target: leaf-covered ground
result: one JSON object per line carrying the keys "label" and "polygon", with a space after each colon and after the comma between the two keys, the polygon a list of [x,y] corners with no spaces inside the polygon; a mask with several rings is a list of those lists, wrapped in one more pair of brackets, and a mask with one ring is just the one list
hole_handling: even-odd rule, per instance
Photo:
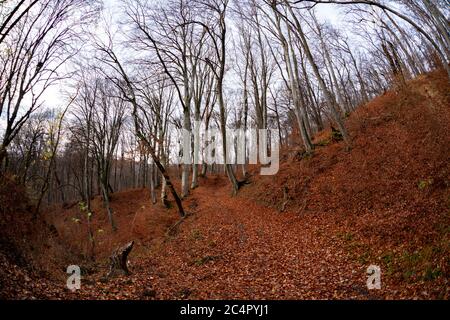
{"label": "leaf-covered ground", "polygon": [[[444,72],[419,77],[398,93],[389,92],[357,110],[346,122],[354,139],[349,151],[342,142],[332,141],[330,132],[324,131],[316,137],[317,148],[313,155],[302,157],[298,149],[283,150],[282,166],[278,175],[271,177],[258,177],[255,170],[251,183],[243,188],[237,197],[231,197],[226,177],[213,175],[201,180],[200,185],[184,203],[190,216],[168,235],[166,230],[178,220],[175,208],[167,209],[150,205],[148,190],[131,190],[113,195],[112,204],[119,230],[116,234],[111,231],[99,198],[94,201],[95,262],[89,262],[86,258],[91,250],[87,235],[86,219],[76,206],[64,209],[55,208],[46,214],[40,233],[30,227],[32,239],[25,252],[16,241],[13,245],[6,240],[18,231],[11,231],[0,243],[0,284],[2,298],[107,299],[387,299],[391,298],[426,299],[449,299],[450,163],[450,87]],[[106,280],[108,257],[114,248],[132,239],[137,242],[129,257],[131,276]],[[84,273],[81,290],[73,293],[65,288],[65,268],[70,264],[81,264]],[[382,289],[368,291],[366,270],[371,265],[380,265],[382,273]]]}
{"label": "leaf-covered ground", "polygon": [[[55,287],[48,292],[49,297],[62,298],[114,299],[119,298],[144,299],[297,299],[352,298],[374,298],[379,296],[367,291],[365,271],[363,267],[352,262],[339,241],[326,235],[333,226],[312,216],[307,218],[292,214],[281,214],[275,210],[263,207],[250,200],[230,197],[226,179],[219,177],[211,177],[202,181],[203,185],[195,191],[187,202],[191,214],[172,235],[161,235],[148,250],[141,250],[145,244],[139,243],[140,249],[130,255],[130,267],[133,276],[104,281],[104,276],[107,270],[97,267],[101,271],[84,277],[81,290],[73,294],[64,288],[65,284],[62,280],[54,282]],[[30,292],[24,291],[24,298]],[[48,283],[43,290],[48,290]],[[26,282],[34,282],[28,278]]]}

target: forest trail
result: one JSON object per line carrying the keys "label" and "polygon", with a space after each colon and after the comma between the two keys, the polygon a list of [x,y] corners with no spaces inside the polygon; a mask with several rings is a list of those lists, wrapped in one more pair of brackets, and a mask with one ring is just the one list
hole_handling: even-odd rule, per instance
{"label": "forest trail", "polygon": [[202,180],[201,187],[197,188],[186,201],[186,206],[191,214],[178,228],[177,232],[169,238],[160,237],[149,251],[139,250],[139,256],[129,254],[132,276],[103,281],[101,273],[86,276],[87,284],[77,293],[66,293],[64,298],[127,298],[142,299],[148,297],[154,299],[293,299],[354,298],[377,298],[367,290],[365,269],[352,262],[331,232],[333,225],[317,219],[302,217],[292,213],[284,213],[259,205],[252,200],[230,196],[229,185],[224,177],[211,176]]}
{"label": "forest trail", "polygon": [[[331,230],[333,226],[312,217],[306,218],[295,213],[281,213],[276,210],[262,206],[251,200],[240,197],[234,198],[229,196],[229,187],[224,180],[211,193],[207,185],[199,189],[194,196],[198,198],[198,212],[187,229],[191,230],[196,227],[199,233],[204,235],[203,244],[194,244],[192,249],[197,257],[201,256],[205,257],[218,255],[219,259],[214,263],[216,271],[211,271],[209,267],[203,268],[219,286],[210,289],[210,283],[200,283],[197,290],[200,294],[199,298],[229,299],[237,295],[243,299],[303,299],[326,298],[363,298],[369,295],[366,286],[366,278],[364,270],[352,263],[334,238]],[[201,278],[203,270],[195,268],[186,273],[197,273]],[[214,244],[213,248],[207,248],[204,244],[211,244],[212,240]],[[178,249],[181,243],[173,247]],[[196,253],[195,248],[201,249]]]}

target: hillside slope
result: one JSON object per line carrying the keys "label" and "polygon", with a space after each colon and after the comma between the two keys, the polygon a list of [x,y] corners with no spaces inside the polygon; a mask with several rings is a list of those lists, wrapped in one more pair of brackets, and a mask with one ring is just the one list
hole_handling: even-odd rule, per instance
{"label": "hillside slope", "polygon": [[259,177],[248,195],[256,200],[279,210],[293,211],[302,216],[316,215],[332,223],[355,259],[363,263],[371,262],[382,265],[391,283],[408,287],[427,288],[440,292],[438,296],[448,296],[449,255],[450,189],[450,88],[444,72],[436,72],[420,77],[411,82],[397,94],[391,91],[377,98],[353,113],[346,123],[354,140],[350,151],[346,151],[343,143],[332,143],[331,132],[324,132],[318,135],[315,141],[319,146],[313,156],[300,160],[293,158],[287,153],[279,174],[274,177]]}
{"label": "hillside slope", "polygon": [[[13,291],[1,285],[2,296],[9,298],[30,298],[31,294],[41,298],[94,299],[318,299],[449,298],[450,164],[450,86],[444,72],[435,72],[412,81],[398,93],[389,92],[357,110],[346,121],[353,140],[351,148],[332,140],[330,131],[321,132],[316,138],[317,148],[311,156],[301,158],[296,150],[284,152],[280,172],[275,176],[265,177],[253,176],[251,184],[244,187],[237,197],[230,198],[226,177],[212,176],[201,180],[200,185],[184,203],[190,216],[168,235],[166,230],[177,221],[177,211],[150,205],[148,190],[133,190],[113,195],[112,203],[119,229],[116,234],[111,231],[99,198],[94,200],[95,263],[87,259],[89,248],[86,220],[75,206],[69,209],[55,208],[44,217],[57,231],[54,241],[79,254],[71,256],[70,263],[82,265],[86,271],[80,292],[72,293],[65,289],[63,260],[50,277],[45,275],[39,280],[42,285],[32,290],[27,287]],[[129,257],[132,276],[105,280],[109,254],[116,246],[130,240],[136,240],[136,246]],[[380,265],[382,272],[382,290],[368,291],[366,285],[368,265]],[[26,272],[9,258],[7,268]],[[36,249],[45,254],[46,246]]]}

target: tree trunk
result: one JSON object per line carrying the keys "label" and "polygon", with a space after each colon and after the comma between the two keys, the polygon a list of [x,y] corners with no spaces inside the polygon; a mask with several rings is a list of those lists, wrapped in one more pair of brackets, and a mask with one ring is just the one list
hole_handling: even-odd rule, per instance
{"label": "tree trunk", "polygon": [[[290,87],[291,93],[295,108],[294,109],[297,122],[306,152],[310,153],[314,147],[311,143],[308,133],[305,127],[305,123],[303,120],[303,114],[304,110],[301,104],[299,96],[299,87],[297,82],[294,73],[294,69],[291,62],[291,56],[289,52],[288,44],[287,40],[283,34],[281,27],[281,20],[280,16],[274,6],[273,10],[276,17],[276,26],[278,34],[279,35],[285,59],[286,67],[290,83]],[[288,31],[290,37],[290,29],[288,25]],[[296,59],[295,55],[292,59],[294,60]],[[291,48],[291,53],[293,53],[292,46]]]}
{"label": "tree trunk", "polygon": [[129,275],[130,273],[127,266],[127,258],[132,249],[134,245],[134,240],[115,250],[110,257],[110,270],[106,278],[114,277],[120,275]]}
{"label": "tree trunk", "polygon": [[149,171],[150,187],[150,193],[152,204],[156,204],[157,202],[156,194],[155,189],[155,178],[154,180],[155,172],[155,168],[153,162],[152,164],[151,162]]}
{"label": "tree trunk", "polygon": [[112,229],[113,231],[117,231],[117,227],[116,227],[114,219],[112,210],[110,206],[109,193],[108,195],[107,185],[106,187],[105,183],[101,182],[101,188],[103,195],[104,202],[108,215],[109,222],[111,223]]}
{"label": "tree trunk", "polygon": [[310,50],[308,42],[302,28],[291,7],[287,6],[290,12],[294,19],[301,42],[307,58],[309,62],[318,81],[320,88],[322,89],[323,93],[332,113],[333,117],[337,124],[346,144],[350,146],[350,138],[348,134],[341,116],[337,108],[337,104],[336,100],[334,96],[326,85],[313,56]]}
{"label": "tree trunk", "polygon": [[200,105],[196,100],[195,109],[195,120],[194,133],[192,149],[193,155],[192,159],[193,159],[192,181],[191,185],[191,189],[194,189],[198,187],[199,164],[200,150],[199,151],[200,145],[200,123],[201,119],[200,112]]}
{"label": "tree trunk", "polygon": [[[181,183],[182,185],[181,198],[186,198],[189,194],[189,180],[191,165],[188,161],[190,157],[191,135],[191,129],[190,110],[187,108],[185,108],[184,113],[184,123],[183,128],[184,130],[182,139],[183,147],[183,156],[182,175],[182,179]],[[189,141],[185,143],[184,139],[185,139],[184,135],[189,133]]]}

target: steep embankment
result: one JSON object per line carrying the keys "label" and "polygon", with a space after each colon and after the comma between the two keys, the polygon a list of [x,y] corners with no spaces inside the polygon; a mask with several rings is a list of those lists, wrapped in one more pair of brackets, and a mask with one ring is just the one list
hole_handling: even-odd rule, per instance
{"label": "steep embankment", "polygon": [[[313,155],[300,159],[296,150],[283,153],[282,165],[278,175],[269,177],[254,176],[252,184],[245,186],[237,197],[231,199],[226,177],[210,177],[201,180],[201,184],[184,203],[191,215],[168,236],[165,230],[177,220],[176,211],[150,205],[147,190],[133,190],[113,195],[112,204],[119,230],[116,234],[111,231],[100,200],[95,198],[92,228],[95,235],[95,264],[72,254],[71,264],[81,264],[85,271],[81,290],[73,294],[64,288],[64,263],[52,272],[55,280],[49,283],[47,275],[39,280],[46,285],[31,292],[39,297],[79,299],[84,298],[110,299],[119,298],[148,299],[231,299],[296,299],[341,298],[371,299],[384,298],[448,298],[450,209],[450,87],[444,73],[436,72],[413,81],[399,93],[389,92],[357,110],[346,122],[353,138],[352,147],[348,151],[342,142],[333,142],[328,131],[320,133],[316,138],[317,148]],[[73,251],[88,255],[91,249],[88,239],[86,218],[76,206],[69,209],[54,209],[45,219],[58,230],[54,240]],[[108,255],[116,245],[135,239],[136,245],[129,258],[132,276],[105,280]],[[382,290],[368,291],[366,285],[366,269],[371,264],[380,265],[382,272]],[[16,298],[31,297],[27,288],[3,295]]]}
{"label": "steep embankment", "polygon": [[18,183],[15,178],[8,175],[0,175],[0,299],[34,299],[45,298],[54,294],[58,284],[65,280],[61,272],[63,265],[68,265],[71,260],[82,258],[60,243],[60,238],[56,229],[44,221],[41,216],[35,216],[33,207],[26,198],[26,189]]}
{"label": "steep embankment", "polygon": [[317,137],[316,142],[320,145],[312,157],[300,160],[294,158],[284,162],[278,175],[274,177],[258,178],[249,195],[265,204],[278,209],[285,209],[303,216],[317,215],[331,223],[336,231],[330,231],[327,235],[343,243],[354,259],[363,265],[370,263],[382,266],[386,288],[385,293],[400,297],[403,291],[413,290],[407,296],[417,295],[424,298],[437,297],[448,297],[450,204],[450,90],[446,75],[442,72],[434,72],[411,82],[397,94],[391,91],[360,108],[346,121],[353,139],[351,151],[346,151],[343,143],[331,143],[330,132],[324,132]]}

